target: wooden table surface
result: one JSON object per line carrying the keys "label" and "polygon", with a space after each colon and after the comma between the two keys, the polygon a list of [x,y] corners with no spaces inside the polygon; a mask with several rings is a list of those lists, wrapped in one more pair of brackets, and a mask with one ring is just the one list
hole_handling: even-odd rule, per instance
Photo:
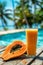
{"label": "wooden table surface", "polygon": [[[0,58],[0,65],[43,65],[43,52],[31,63],[32,60],[34,59],[34,57],[28,57],[25,54],[22,56],[18,58],[15,59],[12,59],[8,61],[3,61],[3,59]],[[37,56],[43,49],[42,47],[37,49]],[[3,51],[3,49],[4,47],[0,47],[0,52]],[[30,62],[31,64],[29,64]],[[2,49],[2,50],[1,49]]]}

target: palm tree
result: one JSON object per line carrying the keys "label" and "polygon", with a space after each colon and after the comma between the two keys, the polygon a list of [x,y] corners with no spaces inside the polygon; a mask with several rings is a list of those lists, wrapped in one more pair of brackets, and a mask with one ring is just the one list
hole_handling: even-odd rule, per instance
{"label": "palm tree", "polygon": [[[34,6],[34,17],[33,15],[34,21],[34,23],[36,19],[35,18],[37,18],[36,14],[37,12],[37,4],[42,10],[42,7],[43,1],[41,0],[42,1],[38,0],[31,0],[31,1]],[[39,12],[38,11],[38,13],[39,13]],[[36,20],[36,22],[37,22],[37,21]]]}
{"label": "palm tree", "polygon": [[[43,7],[41,6],[42,2],[41,1],[41,5],[39,0],[20,0],[20,3],[19,1],[17,8],[16,6],[14,13],[15,11],[15,19],[17,23],[17,21],[20,22],[18,21],[22,22],[25,21],[26,23],[24,24],[26,24],[30,27],[32,27],[32,24],[35,23],[39,23],[40,21],[39,20],[40,18],[37,14],[36,16],[37,8],[37,4],[39,7]],[[34,5],[34,13],[31,12],[32,8],[32,6],[33,5]],[[32,3],[32,5],[31,5],[29,5],[30,1]],[[31,11],[30,9],[31,7]],[[28,14],[28,15],[27,16],[27,14]],[[21,22],[21,24],[22,24],[22,23]]]}
{"label": "palm tree", "polygon": [[20,21],[22,25],[23,23],[21,22],[26,22],[24,23],[30,27],[32,27],[32,22],[33,24],[32,19],[32,12],[31,14],[29,7],[31,7],[27,4],[28,0],[27,1],[21,0],[20,1],[20,2],[17,7],[16,7],[14,11],[15,15],[15,19],[13,19],[17,21],[15,22],[19,21],[18,22]]}
{"label": "palm tree", "polygon": [[[0,2],[0,20],[1,20],[1,22],[4,29],[6,29],[6,26],[7,26],[7,19],[13,20],[13,18],[11,17],[12,13],[11,14],[12,10],[11,9],[5,9],[6,6],[6,2]],[[6,19],[6,18],[8,18]]]}

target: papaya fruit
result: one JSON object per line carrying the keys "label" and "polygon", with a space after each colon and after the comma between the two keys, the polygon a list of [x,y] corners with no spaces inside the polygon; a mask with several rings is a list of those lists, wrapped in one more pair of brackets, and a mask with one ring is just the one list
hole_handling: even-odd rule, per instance
{"label": "papaya fruit", "polygon": [[[12,42],[12,44],[8,45],[5,50],[0,56],[2,58],[4,58],[2,59],[6,61],[13,58],[21,57],[19,56],[23,55],[26,51],[26,45],[21,41],[17,40],[17,41]],[[18,48],[17,49],[17,47],[18,47]]]}

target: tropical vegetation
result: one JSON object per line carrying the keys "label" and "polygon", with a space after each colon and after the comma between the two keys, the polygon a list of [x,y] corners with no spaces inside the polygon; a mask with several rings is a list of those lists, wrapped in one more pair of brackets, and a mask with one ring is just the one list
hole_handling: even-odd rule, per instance
{"label": "tropical vegetation", "polygon": [[[15,14],[12,14],[12,10],[10,9],[6,9],[6,2],[0,2],[0,18],[2,25],[5,30],[7,30],[6,26],[7,28],[7,21],[8,23],[7,19],[14,21],[14,25],[15,23],[14,27],[17,29],[19,28],[23,28],[27,27],[25,28],[29,27],[27,28],[32,28],[32,25],[35,24],[36,26],[36,24],[40,24],[41,28],[43,28],[43,0],[21,0],[18,2],[15,0],[15,1],[17,4],[16,8],[14,5],[14,0],[12,0],[13,12]],[[12,17],[13,15],[13,19]],[[15,8],[14,9],[14,7],[15,7]],[[32,9],[33,9],[33,10],[32,11]],[[9,11],[10,11],[10,12],[9,13]],[[39,25],[37,25],[37,26],[38,26]],[[25,26],[25,27],[24,27],[24,26]]]}
{"label": "tropical vegetation", "polygon": [[[18,6],[16,6],[15,10],[14,10],[14,15],[15,15],[14,21],[16,22],[15,24],[16,24],[16,26],[19,26],[21,28],[21,26],[23,26],[23,25],[28,25],[30,28],[32,28],[32,25],[34,22],[35,24],[37,23],[37,24],[41,24],[43,22],[43,1],[42,0],[40,1],[40,0],[20,0],[20,2],[18,3]],[[32,13],[32,4],[34,6],[34,12]],[[37,8],[37,5],[39,8]],[[31,3],[30,2],[31,2]],[[30,3],[30,4],[29,4]]]}

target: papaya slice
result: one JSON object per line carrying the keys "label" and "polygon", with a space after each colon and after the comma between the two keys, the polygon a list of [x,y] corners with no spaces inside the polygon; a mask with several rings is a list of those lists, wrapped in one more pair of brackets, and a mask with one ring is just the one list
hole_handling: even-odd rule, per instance
{"label": "papaya slice", "polygon": [[[26,51],[26,46],[23,42],[18,40],[18,41],[11,42],[13,43],[11,44],[8,46],[7,46],[5,50],[0,56],[1,57],[6,61],[10,59],[19,57],[25,53]],[[17,47],[18,47],[18,48],[17,49]]]}

